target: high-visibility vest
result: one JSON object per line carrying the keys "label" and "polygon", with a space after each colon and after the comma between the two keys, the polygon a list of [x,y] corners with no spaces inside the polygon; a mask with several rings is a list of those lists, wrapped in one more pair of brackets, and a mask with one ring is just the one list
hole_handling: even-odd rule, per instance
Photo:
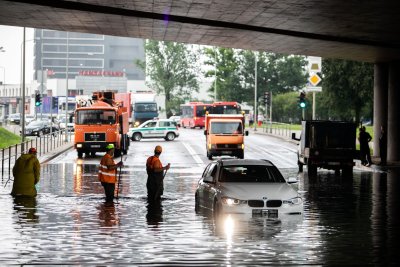
{"label": "high-visibility vest", "polygon": [[116,169],[112,170],[109,170],[105,164],[107,159],[110,158],[112,159],[112,156],[108,154],[105,154],[101,160],[100,164],[99,169],[98,177],[100,182],[112,183],[116,183]]}

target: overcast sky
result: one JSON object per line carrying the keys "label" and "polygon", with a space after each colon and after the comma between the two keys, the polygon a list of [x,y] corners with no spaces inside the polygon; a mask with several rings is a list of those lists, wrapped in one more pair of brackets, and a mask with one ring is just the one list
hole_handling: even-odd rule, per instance
{"label": "overcast sky", "polygon": [[[21,56],[23,36],[23,27],[16,27],[6,26],[0,25],[0,47],[3,47],[4,52],[0,52],[0,81],[4,82],[4,79],[6,84],[20,84],[22,79],[21,72],[22,66],[21,61]],[[34,29],[30,28],[26,28],[26,77],[26,83],[30,83],[33,78],[33,40],[32,42]]]}

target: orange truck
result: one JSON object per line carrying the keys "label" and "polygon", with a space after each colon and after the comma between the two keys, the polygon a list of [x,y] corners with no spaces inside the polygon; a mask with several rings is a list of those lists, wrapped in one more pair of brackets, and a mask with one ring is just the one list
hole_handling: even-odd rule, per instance
{"label": "orange truck", "polygon": [[206,144],[207,156],[211,161],[213,156],[223,156],[221,155],[236,156],[237,158],[244,159],[244,136],[248,136],[248,131],[244,131],[244,125],[245,119],[244,115],[207,114],[206,113],[206,117],[204,134],[206,137]]}
{"label": "orange truck", "polygon": [[115,100],[115,92],[94,92],[91,101],[85,101],[84,105],[78,103],[75,112],[75,124],[74,128],[75,132],[75,141],[74,146],[77,151],[78,158],[82,158],[83,154],[94,156],[96,152],[105,152],[107,144],[113,144],[115,148],[114,156],[119,157],[121,153],[126,154],[129,148],[129,139],[127,134],[129,129],[129,116],[128,107],[124,107],[122,103]]}

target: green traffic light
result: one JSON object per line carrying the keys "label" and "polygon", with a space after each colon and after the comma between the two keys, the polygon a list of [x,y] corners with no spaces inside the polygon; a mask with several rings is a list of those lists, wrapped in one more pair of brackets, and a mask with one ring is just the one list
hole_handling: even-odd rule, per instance
{"label": "green traffic light", "polygon": [[306,103],[304,102],[300,102],[300,104],[299,104],[301,108],[305,108],[306,107]]}

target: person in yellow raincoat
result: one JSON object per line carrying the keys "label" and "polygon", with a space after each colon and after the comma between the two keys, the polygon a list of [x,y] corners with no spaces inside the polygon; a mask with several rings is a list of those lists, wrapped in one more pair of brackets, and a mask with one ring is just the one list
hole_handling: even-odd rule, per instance
{"label": "person in yellow raincoat", "polygon": [[13,196],[28,196],[33,197],[37,195],[37,192],[35,186],[39,181],[40,177],[40,164],[36,156],[37,152],[36,148],[30,148],[27,154],[22,154],[17,160],[13,168],[13,175],[14,179],[13,186],[11,194]]}

